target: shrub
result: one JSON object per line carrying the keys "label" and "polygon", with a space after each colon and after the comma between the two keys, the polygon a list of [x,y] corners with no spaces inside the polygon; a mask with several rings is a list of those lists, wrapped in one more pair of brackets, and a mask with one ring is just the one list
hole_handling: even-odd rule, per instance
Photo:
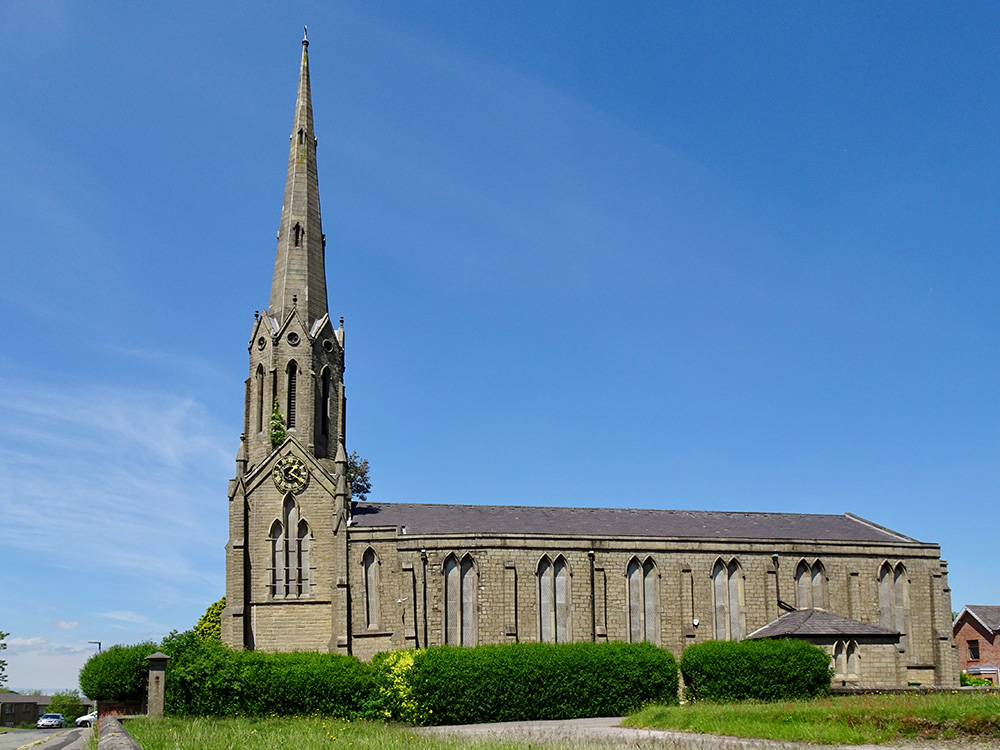
{"label": "shrub", "polygon": [[354,657],[310,652],[268,653],[253,651],[233,651],[215,639],[202,639],[193,631],[169,636],[163,643],[163,651],[169,655],[166,678],[165,710],[172,715],[206,716],[251,716],[320,714],[347,718],[357,716],[370,704],[374,685],[371,668]]}
{"label": "shrub", "polygon": [[989,679],[971,676],[966,672],[960,672],[960,686],[992,686],[993,684]]}
{"label": "shrub", "polygon": [[608,643],[544,644],[486,645],[474,648],[434,647],[413,653],[412,669],[395,671],[394,680],[405,682],[404,709],[391,718],[434,724],[450,724],[524,720],[559,719],[625,715],[650,702],[676,703],[678,678],[675,660],[669,652],[647,643]]}
{"label": "shrub", "polygon": [[680,665],[686,688],[686,698],[697,700],[722,701],[754,700],[769,701],[804,699],[828,694],[832,672],[830,656],[822,649],[805,641],[790,639],[763,639],[739,641],[710,641],[688,647],[683,653]]}
{"label": "shrub", "polygon": [[79,674],[80,687],[85,696],[97,701],[118,701],[127,702],[141,699],[145,693],[148,669],[146,658],[158,650],[158,646],[150,641],[130,646],[115,645],[100,653],[93,655],[85,664]]}

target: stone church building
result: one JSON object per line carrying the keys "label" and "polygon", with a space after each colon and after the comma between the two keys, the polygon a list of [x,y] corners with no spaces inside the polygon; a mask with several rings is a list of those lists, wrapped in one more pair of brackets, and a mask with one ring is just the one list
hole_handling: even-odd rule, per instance
{"label": "stone church building", "polygon": [[[841,682],[874,685],[957,684],[957,660],[951,633],[951,605],[946,566],[937,544],[921,542],[852,514],[819,514],[352,502],[346,477],[343,319],[333,324],[328,309],[307,42],[303,40],[300,75],[269,307],[255,316],[250,343],[243,432],[229,493],[229,539],[226,548],[226,607],[222,621],[223,639],[233,647],[270,651],[315,650],[353,654],[367,660],[379,651],[442,644],[472,645],[540,641],[652,641],[679,655],[687,645],[714,639],[739,639],[771,629],[785,636],[809,637],[829,650]],[[272,449],[268,419],[276,401],[284,418],[288,438]]]}

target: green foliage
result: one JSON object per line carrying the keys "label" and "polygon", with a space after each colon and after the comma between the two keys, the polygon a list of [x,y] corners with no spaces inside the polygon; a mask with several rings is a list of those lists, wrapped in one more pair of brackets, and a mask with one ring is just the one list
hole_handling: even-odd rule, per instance
{"label": "green foliage", "polygon": [[[7,677],[5,673],[7,662],[4,660],[0,659],[0,688],[6,681]],[[9,633],[0,631],[0,651],[6,650],[7,646],[5,639],[9,636]]]}
{"label": "green foliage", "polygon": [[208,607],[195,626],[194,630],[200,637],[208,639],[221,640],[221,614],[226,605],[226,598],[224,595],[222,598]]}
{"label": "green foliage", "polygon": [[165,709],[169,714],[196,716],[259,716],[320,714],[330,716],[353,717],[360,715],[365,705],[370,704],[374,685],[371,668],[354,657],[310,652],[270,653],[231,650],[217,640],[201,638],[193,631],[167,636],[161,649],[171,657],[167,665]]}
{"label": "green foliage", "polygon": [[273,401],[273,406],[269,421],[270,439],[272,450],[278,447],[286,439],[286,433],[283,419],[276,396]]}
{"label": "green foliage", "polygon": [[54,713],[60,713],[65,717],[67,724],[71,724],[77,718],[83,715],[87,712],[83,706],[79,692],[76,689],[71,691],[57,692],[52,695],[47,711]]}
{"label": "green foliage", "polygon": [[993,683],[988,679],[984,678],[974,677],[963,671],[960,674],[960,682],[961,686],[992,686]]}
{"label": "green foliage", "polygon": [[683,653],[680,665],[686,688],[686,696],[693,700],[726,701],[752,700],[769,701],[806,699],[828,694],[832,672],[830,656],[822,649],[804,641],[792,639],[762,639],[739,641],[710,641],[688,647]]}
{"label": "green foliage", "polygon": [[481,646],[473,648],[434,647],[413,653],[412,669],[395,672],[394,679],[406,683],[401,695],[399,713],[392,718],[432,724],[454,724],[624,715],[649,702],[677,703],[677,666],[671,653],[648,643],[591,643],[557,644],[532,643]]}
{"label": "green foliage", "polygon": [[356,451],[352,450],[347,462],[347,479],[351,492],[353,498],[359,501],[364,501],[371,490],[371,483],[369,473],[369,462],[360,456]]}
{"label": "green foliage", "polygon": [[158,650],[158,645],[149,641],[130,646],[116,645],[90,657],[81,670],[79,677],[80,687],[85,695],[94,700],[123,701],[140,700],[145,693],[148,669],[146,658]]}

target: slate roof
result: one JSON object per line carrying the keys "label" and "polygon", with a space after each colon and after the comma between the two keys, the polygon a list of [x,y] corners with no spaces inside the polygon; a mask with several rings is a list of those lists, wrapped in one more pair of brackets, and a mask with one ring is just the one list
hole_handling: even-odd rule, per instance
{"label": "slate roof", "polygon": [[[963,609],[963,613],[967,612],[993,633],[1000,632],[1000,606],[986,605],[966,605]],[[956,624],[961,617],[962,612],[956,620]]]}
{"label": "slate roof", "polygon": [[406,534],[533,534],[600,537],[691,538],[708,539],[727,538],[895,543],[912,543],[916,540],[852,515],[673,510],[396,503],[363,502],[353,509],[352,527],[406,527]]}
{"label": "slate roof", "polygon": [[747,639],[754,639],[784,637],[817,637],[826,636],[855,638],[860,637],[899,637],[899,632],[855,620],[817,609],[804,609],[783,614],[776,620],[748,635]]}

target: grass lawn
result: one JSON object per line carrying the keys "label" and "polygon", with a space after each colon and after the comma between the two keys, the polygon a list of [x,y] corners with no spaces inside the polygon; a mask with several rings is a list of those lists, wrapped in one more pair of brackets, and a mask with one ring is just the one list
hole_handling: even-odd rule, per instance
{"label": "grass lawn", "polygon": [[528,744],[478,742],[425,735],[400,727],[360,721],[356,722],[320,717],[304,717],[296,718],[276,717],[265,719],[230,718],[226,719],[182,719],[166,718],[158,720],[137,719],[128,721],[125,726],[134,739],[146,750],[272,750],[276,748],[294,748],[298,750],[330,750],[334,748],[357,750],[456,750],[473,747],[483,750],[527,750]]}
{"label": "grass lawn", "polygon": [[1000,739],[1000,696],[993,694],[936,693],[928,694],[844,696],[798,702],[721,704],[697,703],[680,706],[650,706],[625,720],[628,726],[827,744],[885,743],[905,739],[940,739],[961,738]]}

